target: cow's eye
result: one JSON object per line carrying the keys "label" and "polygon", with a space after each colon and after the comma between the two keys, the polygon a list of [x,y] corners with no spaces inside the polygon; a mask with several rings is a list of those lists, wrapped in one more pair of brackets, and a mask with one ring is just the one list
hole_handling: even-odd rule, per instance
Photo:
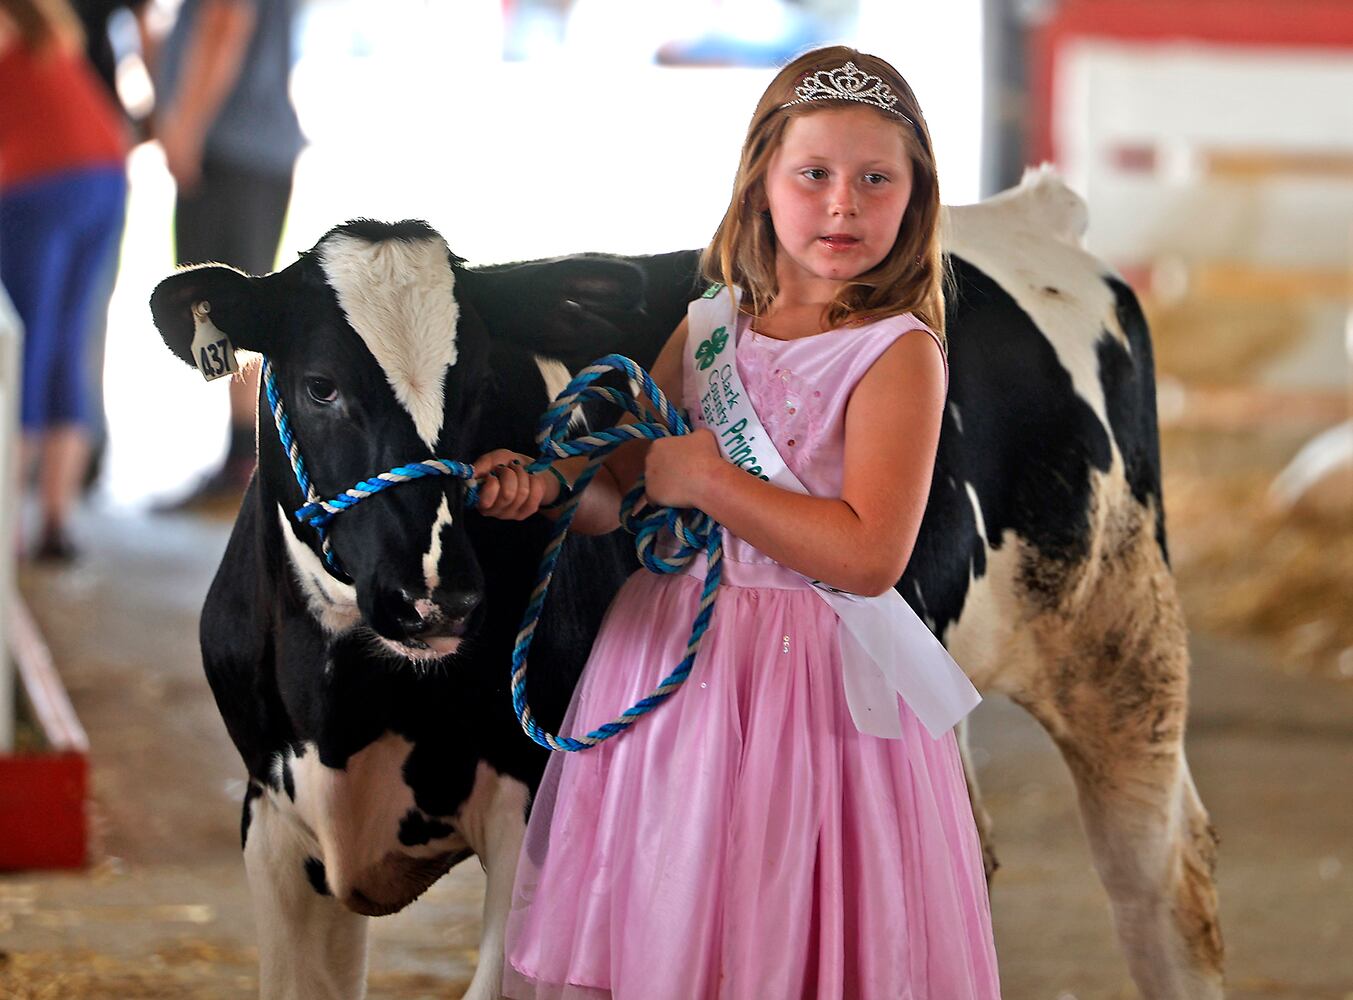
{"label": "cow's eye", "polygon": [[338,397],[338,390],[336,385],[332,380],[325,377],[312,375],[305,378],[305,387],[308,394],[313,401],[320,404],[330,404],[336,401]]}

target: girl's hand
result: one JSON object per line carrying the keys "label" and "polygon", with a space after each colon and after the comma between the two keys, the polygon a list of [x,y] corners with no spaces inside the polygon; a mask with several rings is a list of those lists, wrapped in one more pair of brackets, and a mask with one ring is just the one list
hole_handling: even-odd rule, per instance
{"label": "girl's hand", "polygon": [[525,470],[530,461],[530,457],[504,449],[495,449],[477,459],[473,465],[476,479],[481,480],[476,510],[485,516],[510,520],[524,520],[559,497],[559,482],[547,472],[532,475]]}
{"label": "girl's hand", "polygon": [[653,505],[677,508],[701,507],[709,485],[727,463],[720,452],[714,435],[708,428],[699,428],[691,433],[678,437],[660,438],[651,443],[645,461],[645,489],[647,500]]}

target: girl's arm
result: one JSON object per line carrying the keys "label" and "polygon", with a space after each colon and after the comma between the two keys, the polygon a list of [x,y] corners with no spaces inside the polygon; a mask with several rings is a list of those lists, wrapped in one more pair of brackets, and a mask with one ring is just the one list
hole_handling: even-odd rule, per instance
{"label": "girl's arm", "polygon": [[156,133],[164,149],[167,165],[181,193],[191,191],[200,180],[205,140],[213,123],[237,83],[258,17],[255,4],[244,0],[207,0],[199,10],[183,55],[182,77],[170,105],[157,116]]}
{"label": "girl's arm", "polygon": [[944,401],[944,364],[938,345],[924,332],[902,337],[875,362],[854,390],[846,411],[844,475],[840,499],[812,497],[787,491],[751,476],[722,458],[713,434],[704,429],[686,437],[656,441],[646,455],[646,488],[649,499],[661,505],[701,508],[731,532],[782,564],[837,589],[876,596],[896,584],[909,559],[925,508],[935,458]]}
{"label": "girl's arm", "polygon": [[[476,477],[484,477],[478,508],[480,513],[499,518],[521,520],[539,511],[549,517],[557,517],[557,510],[539,510],[556,501],[560,494],[559,481],[548,472],[527,475],[523,467],[530,461],[529,457],[499,449],[481,456],[474,464]],[[643,471],[649,441],[633,441],[622,445],[609,455],[584,493],[570,529],[582,534],[604,534],[619,527],[619,503]],[[674,405],[681,405],[683,351],[686,341],[687,321],[683,319],[665,345],[650,372],[658,386]],[[559,460],[552,465],[571,483],[575,482],[586,463],[586,457]],[[635,419],[626,414],[620,423],[632,423]]]}

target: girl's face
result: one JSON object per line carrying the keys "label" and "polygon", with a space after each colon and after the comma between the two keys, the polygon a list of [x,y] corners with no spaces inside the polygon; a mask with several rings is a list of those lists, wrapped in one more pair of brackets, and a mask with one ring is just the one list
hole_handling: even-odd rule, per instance
{"label": "girl's face", "polygon": [[861,107],[819,111],[791,120],[769,164],[764,185],[777,242],[776,268],[780,295],[813,300],[833,298],[840,283],[863,274],[882,262],[895,243],[912,188],[912,165],[901,128],[873,110]]}

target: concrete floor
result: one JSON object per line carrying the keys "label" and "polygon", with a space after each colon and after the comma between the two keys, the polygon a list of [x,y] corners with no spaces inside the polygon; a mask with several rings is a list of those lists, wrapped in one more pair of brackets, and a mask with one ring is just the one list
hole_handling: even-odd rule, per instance
{"label": "concrete floor", "polygon": [[[256,989],[252,923],[238,850],[238,814],[243,772],[210,698],[196,648],[196,615],[227,535],[227,525],[189,517],[102,512],[83,521],[88,557],[73,570],[25,572],[23,581],[92,743],[95,861],[87,873],[0,875],[0,996],[9,1000],[247,996]],[[1195,779],[1222,838],[1219,876],[1231,998],[1353,999],[1353,797],[1353,685],[1283,675],[1254,648],[1195,635],[1195,681],[1189,752]],[[975,715],[973,743],[1003,862],[992,893],[1005,996],[1014,1000],[1101,1000],[1135,996],[1112,937],[1109,916],[1080,831],[1069,780],[1050,741],[1022,712],[994,698]],[[404,913],[373,921],[370,997],[377,1000],[459,996],[475,961],[482,874],[473,862],[460,866]]]}

